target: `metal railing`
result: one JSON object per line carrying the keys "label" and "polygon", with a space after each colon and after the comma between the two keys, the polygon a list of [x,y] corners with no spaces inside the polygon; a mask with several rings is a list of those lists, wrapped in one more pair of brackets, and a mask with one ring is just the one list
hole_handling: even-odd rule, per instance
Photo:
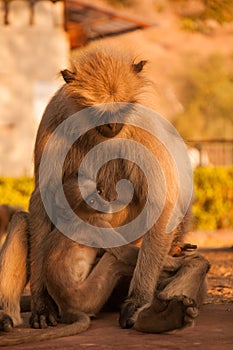
{"label": "metal railing", "polygon": [[215,166],[233,166],[233,140],[209,139],[211,140],[199,140],[185,141],[191,155],[193,149],[193,154],[197,153],[196,154],[200,159],[196,158],[197,166],[206,166],[210,165]]}

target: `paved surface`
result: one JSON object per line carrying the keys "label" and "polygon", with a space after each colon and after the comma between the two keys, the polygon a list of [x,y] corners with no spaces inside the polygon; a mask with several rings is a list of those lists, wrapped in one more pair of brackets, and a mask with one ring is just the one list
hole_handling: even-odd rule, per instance
{"label": "paved surface", "polygon": [[[204,306],[195,326],[182,330],[161,335],[140,333],[133,330],[123,330],[118,327],[118,313],[105,313],[100,315],[99,319],[93,320],[89,330],[76,336],[41,342],[35,342],[31,344],[27,344],[14,346],[10,346],[10,350],[31,349],[44,349],[48,350],[57,349],[80,349],[101,349],[105,350],[112,349],[122,349],[126,350],[131,349],[169,349],[173,350],[184,349],[227,350],[233,349],[233,304],[212,305],[210,304]],[[30,333],[49,332],[50,328],[45,331],[24,329],[18,329],[14,331],[15,335],[22,335]],[[63,328],[63,325],[58,326]]]}
{"label": "paved surface", "polygon": [[[233,350],[233,273],[232,269],[233,263],[233,248],[201,250],[201,253],[211,262],[211,268],[208,274],[208,292],[203,309],[200,315],[197,319],[194,327],[161,335],[140,333],[133,330],[123,330],[118,327],[118,313],[101,313],[98,318],[92,321],[90,329],[84,333],[75,336],[47,341],[37,342],[21,345],[11,346],[3,349],[19,350],[24,349],[39,349],[44,350],[61,349],[96,350],[100,349],[104,350],[117,349],[127,350],[132,349],[164,349],[173,350],[186,349],[191,350],[195,349],[214,350]],[[0,335],[0,346],[1,340],[10,337],[49,332],[51,328],[44,330],[34,330],[29,328],[28,323],[29,314],[24,314],[24,323],[22,327],[14,329],[13,333]],[[64,327],[62,324],[57,327]]]}

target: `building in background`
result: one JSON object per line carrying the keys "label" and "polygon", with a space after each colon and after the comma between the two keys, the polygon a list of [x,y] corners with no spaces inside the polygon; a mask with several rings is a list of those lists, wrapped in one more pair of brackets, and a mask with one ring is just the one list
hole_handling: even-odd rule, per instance
{"label": "building in background", "polygon": [[67,66],[69,58],[69,43],[63,26],[64,6],[62,2],[53,3],[49,1],[39,1],[34,4],[33,17],[28,1],[0,1],[0,115],[0,175],[11,176],[27,175],[32,174],[33,162],[33,150],[36,132],[43,108],[45,104],[59,85],[57,74],[60,69]]}
{"label": "building in background", "polygon": [[33,150],[36,132],[44,109],[48,101],[61,83],[58,72],[69,65],[70,49],[86,45],[89,41],[142,28],[146,28],[153,25],[133,16],[124,14],[101,6],[93,5],[92,2],[69,0],[64,1],[56,0],[0,0],[0,129],[0,176],[8,176],[31,175],[33,170]]}

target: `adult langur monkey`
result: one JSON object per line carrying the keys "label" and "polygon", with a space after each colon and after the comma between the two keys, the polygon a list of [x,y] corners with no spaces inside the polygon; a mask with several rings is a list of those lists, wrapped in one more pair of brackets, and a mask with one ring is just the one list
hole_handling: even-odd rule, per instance
{"label": "adult langur monkey", "polygon": [[[203,290],[205,274],[208,269],[208,263],[198,255],[194,257],[185,256],[181,259],[171,258],[170,254],[175,245],[183,246],[184,234],[187,230],[186,224],[189,213],[189,209],[181,222],[171,233],[167,234],[166,230],[168,222],[177,199],[178,188],[176,184],[176,172],[170,156],[165,147],[153,136],[147,131],[132,125],[111,122],[91,129],[81,136],[73,145],[68,153],[64,163],[62,175],[64,184],[69,176],[76,170],[87,153],[95,146],[106,140],[120,138],[133,140],[145,146],[157,159],[163,169],[166,182],[168,188],[163,209],[159,218],[144,236],[138,259],[129,290],[129,295],[121,311],[120,324],[122,328],[134,326],[138,330],[159,332],[182,327],[187,323],[187,319],[195,317],[197,312],[196,304]],[[44,328],[49,324],[53,324],[56,317],[56,311],[48,291],[44,286],[43,275],[43,262],[46,258],[45,241],[50,239],[53,226],[41,200],[41,189],[39,185],[39,169],[43,152],[47,142],[55,129],[70,116],[88,106],[94,106],[93,118],[101,118],[107,115],[121,114],[127,115],[128,109],[116,109],[112,106],[112,102],[117,102],[134,104],[142,101],[144,88],[147,84],[142,72],[146,61],[135,62],[131,57],[117,51],[101,48],[88,49],[75,63],[72,71],[66,70],[62,71],[62,75],[66,83],[55,95],[47,106],[38,131],[35,148],[35,189],[31,197],[29,211],[31,289],[32,297],[32,308],[31,325],[35,328]],[[148,190],[148,186],[144,174],[134,163],[124,159],[115,159],[106,163],[100,170],[96,181],[97,185],[104,189],[105,199],[109,200],[110,194],[119,179],[128,179],[132,182],[134,189],[134,197],[124,212],[118,215],[114,215],[109,224],[114,227],[123,225],[135,217],[145,205]],[[47,183],[42,190],[46,190],[51,198],[55,198],[56,187],[57,183]],[[167,270],[168,265],[172,271],[167,282],[161,284],[159,280],[163,270]],[[158,198],[152,193],[152,201],[151,211],[158,206]],[[51,175],[56,165],[51,162],[45,170]],[[103,110],[97,106],[102,103],[107,103],[109,107]],[[156,180],[158,175],[152,166],[151,173]],[[61,139],[60,149],[64,146],[64,138]],[[124,248],[120,251],[124,256]],[[155,290],[160,292],[154,295]]]}
{"label": "adult langur monkey", "polygon": [[[3,346],[43,340],[72,335],[79,333],[87,329],[90,323],[90,315],[96,314],[108,300],[113,290],[125,276],[124,283],[129,283],[137,259],[138,251],[137,247],[128,245],[126,250],[109,248],[107,253],[100,249],[85,246],[77,243],[66,237],[55,228],[44,243],[45,259],[42,269],[44,276],[44,285],[47,291],[53,313],[49,324],[55,326],[57,321],[66,323],[70,325],[41,334],[33,334],[9,338],[2,338],[0,344]],[[204,285],[206,262],[199,254],[183,252],[187,249],[196,248],[190,244],[179,248],[176,243],[167,260],[159,279],[157,288],[155,291],[153,303],[140,312],[134,327],[141,331],[158,333],[185,326],[192,323],[198,313],[198,304],[200,304]],[[20,309],[20,297],[29,277],[28,254],[29,230],[27,213],[19,212],[14,217],[10,227],[9,233],[0,257],[0,293],[3,309],[0,313],[0,330],[7,331],[13,330],[11,326],[21,324]],[[90,221],[98,227],[107,227],[112,217],[112,213],[102,213],[92,209],[93,201],[101,208],[100,197],[96,195],[94,182],[85,180],[86,198],[82,201],[80,193],[76,174],[71,174],[64,184],[64,191],[71,207],[84,221]],[[176,293],[179,288],[191,288],[197,305],[192,299],[181,295],[173,297],[170,303],[162,298],[163,293]],[[69,215],[61,200],[59,191],[55,196],[57,212],[57,217],[69,222]],[[122,301],[122,297],[127,290],[125,285],[120,284],[113,295],[116,308]],[[104,195],[102,189],[98,187],[98,193]],[[120,207],[121,203],[113,203]],[[82,230],[82,225],[80,225],[80,233]]]}

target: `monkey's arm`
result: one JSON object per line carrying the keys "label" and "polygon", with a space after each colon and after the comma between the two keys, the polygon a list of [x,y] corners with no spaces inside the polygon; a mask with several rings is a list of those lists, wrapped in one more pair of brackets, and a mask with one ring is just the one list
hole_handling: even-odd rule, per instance
{"label": "monkey's arm", "polygon": [[163,268],[165,261],[170,249],[173,238],[173,235],[162,231],[163,225],[161,225],[161,220],[158,220],[156,224],[144,235],[142,246],[139,252],[137,262],[131,282],[127,300],[121,309],[121,313],[119,321],[122,328],[129,328],[133,326],[134,322],[134,315],[138,308],[139,308],[146,304],[150,304],[152,302],[154,293],[160,273]]}

